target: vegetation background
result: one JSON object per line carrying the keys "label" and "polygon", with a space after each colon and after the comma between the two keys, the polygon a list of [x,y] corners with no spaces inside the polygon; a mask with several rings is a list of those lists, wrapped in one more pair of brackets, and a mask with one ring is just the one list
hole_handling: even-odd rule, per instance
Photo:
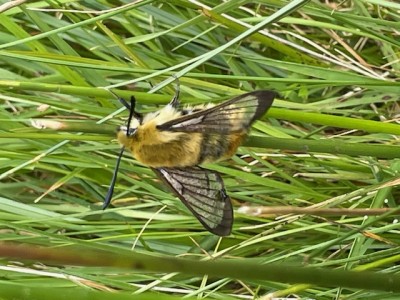
{"label": "vegetation background", "polygon": [[[400,4],[395,1],[358,0],[352,1],[180,1],[0,1],[0,240],[25,245],[25,259],[0,259],[0,299],[61,299],[75,297],[82,299],[170,299],[182,296],[213,299],[270,299],[281,297],[308,299],[399,299],[400,294],[367,276],[356,288],[357,273],[343,274],[341,284],[327,273],[309,273],[305,267],[300,281],[289,272],[279,278],[272,272],[257,279],[246,277],[253,265],[266,266],[273,263],[318,267],[327,270],[372,271],[376,274],[396,274],[400,260],[398,210],[400,175],[399,121],[400,117]],[[152,171],[125,154],[121,165],[112,208],[102,211],[101,206],[111,178],[119,148],[114,137],[114,128],[123,123],[127,114],[108,89],[125,98],[135,95],[141,112],[153,111],[170,100],[175,90],[172,74],[180,78],[181,102],[190,104],[224,100],[247,91],[269,89],[281,93],[268,115],[255,124],[251,137],[231,160],[208,166],[222,174],[235,208],[235,221],[232,235],[221,239],[208,233],[174,196],[156,178]],[[99,266],[81,266],[40,264],[33,258],[34,248],[28,245],[39,245],[64,256],[72,253],[69,247],[108,251],[110,260],[139,252],[154,255],[154,261],[163,269],[163,258],[185,257],[195,261],[220,261],[228,259],[236,263],[229,276],[218,276],[219,272],[206,265],[212,277],[186,274],[176,263],[176,272],[148,272],[145,262],[142,271],[106,267],[109,261],[98,257]],[[325,284],[314,284],[319,279],[327,280]]]}

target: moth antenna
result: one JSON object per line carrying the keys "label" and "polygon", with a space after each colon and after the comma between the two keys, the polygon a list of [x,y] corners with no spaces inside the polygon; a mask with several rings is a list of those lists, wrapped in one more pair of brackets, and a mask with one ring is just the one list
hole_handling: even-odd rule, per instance
{"label": "moth antenna", "polygon": [[132,108],[131,104],[128,103],[124,98],[118,97],[119,102],[130,111],[132,110]]}
{"label": "moth antenna", "polygon": [[[131,101],[130,105],[128,104],[130,108],[130,111],[127,126],[129,132],[129,130],[131,121],[133,117],[139,120],[139,123],[142,123],[143,118],[142,114],[139,113],[135,111],[136,100],[134,96],[131,96],[130,103]],[[128,136],[128,131],[127,134]]]}
{"label": "moth antenna", "polygon": [[139,120],[141,124],[142,118],[143,118],[141,114],[135,111],[136,100],[134,96],[131,96],[130,103],[130,104],[123,98],[118,96],[118,95],[111,90],[108,91],[113,94],[119,101],[122,105],[130,111],[130,118],[131,120],[132,116]]}
{"label": "moth antenna", "polygon": [[178,78],[174,75],[171,76],[174,77],[176,81],[176,88],[174,97],[172,99],[169,104],[170,105],[174,108],[176,108],[178,107],[180,103],[179,99],[180,91],[180,85],[179,78]]}
{"label": "moth antenna", "polygon": [[[109,189],[105,198],[102,206],[103,210],[107,208],[111,202],[117,177],[118,172],[121,159],[124,152],[125,147],[122,147],[118,156],[115,168],[113,174]],[[130,111],[129,116],[127,123],[127,131],[126,135],[129,136],[129,130],[131,121],[133,117],[138,118],[141,124],[142,119],[142,115],[136,112],[135,109],[136,100],[134,96],[132,96],[130,100],[130,105],[125,99],[118,97],[115,93],[111,92],[116,96],[117,96],[120,102]]]}
{"label": "moth antenna", "polygon": [[124,152],[125,147],[122,147],[118,156],[112,179],[106,196],[105,197],[102,208],[103,210],[107,208],[111,202],[117,177],[118,172],[121,159]]}
{"label": "moth antenna", "polygon": [[121,104],[129,110],[131,110],[131,107],[129,103],[124,99],[120,97],[115,93],[111,90],[107,90],[112,94],[118,99]]}

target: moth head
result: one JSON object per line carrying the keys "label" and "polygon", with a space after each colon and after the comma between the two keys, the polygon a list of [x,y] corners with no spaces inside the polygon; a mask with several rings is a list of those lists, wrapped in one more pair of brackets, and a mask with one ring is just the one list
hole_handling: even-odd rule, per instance
{"label": "moth head", "polygon": [[133,139],[140,124],[142,123],[143,119],[141,114],[135,111],[135,107],[136,101],[133,95],[130,100],[130,104],[125,100],[117,96],[119,100],[129,111],[129,116],[126,126],[121,126],[117,128],[117,138],[122,147],[118,156],[116,165],[110,185],[108,192],[104,200],[103,209],[104,209],[109,205],[111,201],[118,172],[120,162],[125,149],[125,147],[129,147],[132,143]]}
{"label": "moth head", "polygon": [[124,125],[125,126],[119,126],[117,129],[117,131],[118,135],[122,134],[129,138],[129,137],[133,137],[135,135],[137,130],[137,125],[136,127],[132,127],[128,128],[128,127]]}
{"label": "moth head", "polygon": [[[126,125],[118,127],[117,130],[117,136],[119,140],[124,137],[127,139],[134,137],[136,133],[137,129],[143,121],[143,118],[141,114],[135,111],[135,107],[136,101],[134,97],[131,97],[131,103],[129,104],[124,100],[124,104],[129,110],[129,116],[127,120]],[[124,144],[126,143],[121,143]]]}

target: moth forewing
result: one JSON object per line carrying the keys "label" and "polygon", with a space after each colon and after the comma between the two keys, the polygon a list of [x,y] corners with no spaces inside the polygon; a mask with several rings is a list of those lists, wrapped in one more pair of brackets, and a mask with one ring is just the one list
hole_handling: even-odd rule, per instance
{"label": "moth forewing", "polygon": [[268,110],[271,106],[277,94],[275,92],[267,90],[259,90],[261,91],[256,91],[245,94],[238,97],[236,98],[243,98],[239,101],[244,102],[246,102],[246,98],[248,97],[252,98],[255,102],[256,104],[256,108],[253,113],[252,117],[247,124],[247,128],[248,127],[258,119],[262,117]]}
{"label": "moth forewing", "polygon": [[270,91],[262,90],[248,93],[239,96],[215,106],[203,110],[197,111],[169,121],[157,126],[159,130],[191,132],[207,132],[224,133],[224,134],[247,130],[255,120],[259,119],[271,106],[277,93]]}
{"label": "moth forewing", "polygon": [[[188,138],[185,142],[186,149],[191,149],[190,145],[195,144],[194,134],[201,134],[201,137],[196,139],[196,145],[200,145],[197,151],[198,155],[193,155],[193,150],[191,153],[192,161],[195,162],[192,166],[197,164],[208,163],[228,158],[234,154],[239,146],[246,137],[251,124],[268,110],[272,103],[276,93],[269,91],[256,91],[250,93],[244,94],[215,106],[200,110],[192,110],[193,112],[171,120],[157,126],[160,131],[170,133],[177,132],[186,133]],[[168,165],[168,167],[173,167],[173,165]],[[178,165],[181,167],[186,165]]]}

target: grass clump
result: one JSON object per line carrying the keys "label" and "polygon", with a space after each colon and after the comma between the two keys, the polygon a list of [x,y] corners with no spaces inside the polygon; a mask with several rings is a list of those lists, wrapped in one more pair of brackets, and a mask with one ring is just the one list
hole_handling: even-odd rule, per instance
{"label": "grass clump", "polygon": [[[4,257],[0,265],[0,294],[3,298],[24,297],[21,286],[29,287],[33,298],[44,299],[71,293],[82,298],[101,299],[131,297],[176,297],[268,299],[296,295],[304,299],[395,299],[399,296],[381,275],[396,274],[399,257],[398,209],[400,175],[399,82],[399,3],[384,1],[325,3],[301,1],[281,2],[255,1],[202,2],[182,1],[165,2],[148,0],[129,3],[98,1],[25,2],[3,1],[0,22],[0,106],[0,203],[1,241],[24,245],[33,254],[13,260],[27,263],[23,266]],[[101,210],[118,152],[113,129],[124,122],[126,113],[108,89],[127,99],[134,94],[141,112],[153,111],[168,102],[174,93],[174,76],[179,77],[182,104],[193,104],[224,100],[247,91],[266,89],[278,91],[280,95],[267,115],[254,125],[251,136],[231,160],[206,166],[221,173],[235,209],[233,235],[222,239],[210,235],[155,177],[151,170],[135,161],[126,153],[122,161],[112,209]],[[139,272],[104,260],[95,265],[59,259],[56,266],[32,264],[49,260],[33,255],[38,245],[66,258],[71,248],[106,252],[117,259],[138,253],[152,256],[159,272],[143,262]],[[237,263],[229,274],[210,269],[204,271],[214,276],[194,274],[183,268],[169,269],[167,259],[188,258],[187,264],[210,260]],[[244,278],[241,274],[253,266],[282,264],[283,276],[270,269],[277,277]],[[304,272],[302,278],[294,270],[284,267],[288,265],[318,267]],[[36,127],[44,120],[62,126],[42,131]],[[373,272],[360,283],[355,272],[368,271]],[[336,278],[331,270],[350,270]],[[362,212],[367,209],[374,213],[366,218]],[[95,290],[91,295],[82,285]]]}

